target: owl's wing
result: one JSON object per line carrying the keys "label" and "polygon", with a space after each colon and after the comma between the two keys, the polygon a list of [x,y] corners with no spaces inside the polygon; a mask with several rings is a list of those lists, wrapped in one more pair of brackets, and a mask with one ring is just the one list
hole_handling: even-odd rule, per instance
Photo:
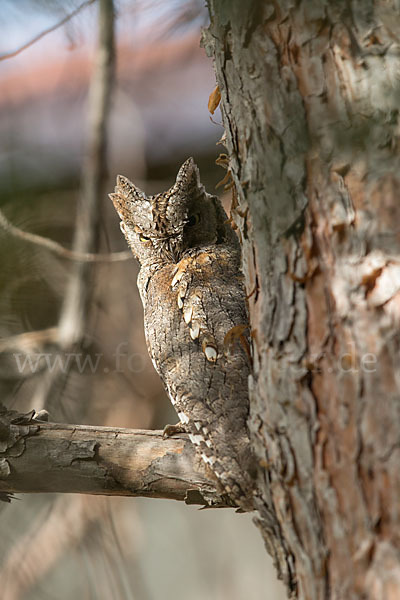
{"label": "owl's wing", "polygon": [[232,252],[214,247],[183,258],[177,265],[169,265],[152,277],[148,287],[145,313],[146,333],[150,353],[181,421],[185,427],[203,459],[218,477],[232,497],[239,499],[250,494],[251,482],[248,476],[247,458],[249,447],[246,424],[248,416],[248,395],[247,382],[250,369],[250,361],[245,332],[247,325],[247,316],[244,291]]}
{"label": "owl's wing", "polygon": [[209,327],[205,306],[205,294],[211,293],[202,285],[196,285],[196,275],[187,263],[192,259],[184,260],[178,264],[171,283],[172,291],[176,290],[178,307],[182,312],[182,317],[189,329],[190,336],[193,341],[199,340],[203,352],[206,358],[210,362],[215,362],[217,359],[217,342]]}
{"label": "owl's wing", "polygon": [[[243,291],[236,280],[238,276],[225,271],[220,254],[217,261],[209,252],[202,252],[194,257],[190,256],[180,261],[174,270],[171,285],[172,291],[176,293],[178,307],[182,312],[183,320],[189,328],[191,340],[199,340],[202,351],[209,362],[215,363],[222,352],[226,352],[234,346],[237,337],[250,358],[249,346],[244,333],[248,328],[247,315]],[[223,345],[220,338],[223,332]],[[229,278],[229,286],[225,280]],[[238,291],[240,296],[236,297]]]}

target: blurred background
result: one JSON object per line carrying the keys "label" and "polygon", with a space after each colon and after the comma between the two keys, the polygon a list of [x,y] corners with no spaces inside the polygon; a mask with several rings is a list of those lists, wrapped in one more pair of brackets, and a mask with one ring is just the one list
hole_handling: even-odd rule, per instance
{"label": "blurred background", "polygon": [[[148,357],[143,334],[142,310],[136,286],[137,266],[126,250],[118,219],[106,193],[112,191],[117,173],[127,176],[148,193],[159,193],[173,184],[179,165],[191,154],[198,164],[205,187],[212,193],[226,172],[214,162],[224,149],[216,144],[223,134],[219,109],[211,117],[206,104],[216,84],[212,64],[200,47],[201,27],[207,26],[207,12],[201,0],[115,0],[113,20],[111,0],[2,0],[0,19],[0,250],[3,257],[0,269],[0,401],[20,411],[47,409],[53,421],[159,430],[177,418]],[[0,503],[0,595],[3,600],[76,599],[151,600],[161,598],[276,600],[286,597],[250,517],[227,510],[200,510],[167,500],[41,494],[21,496],[10,504]],[[232,194],[226,192],[223,201],[228,212]],[[103,260],[93,260],[93,254],[102,254]]]}

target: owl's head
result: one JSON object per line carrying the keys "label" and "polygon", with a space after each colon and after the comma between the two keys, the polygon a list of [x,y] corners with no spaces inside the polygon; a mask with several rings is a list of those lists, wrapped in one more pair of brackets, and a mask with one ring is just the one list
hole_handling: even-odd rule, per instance
{"label": "owl's head", "polygon": [[227,216],[218,199],[208,194],[201,183],[198,169],[193,159],[189,158],[180,168],[175,183],[168,191],[152,196],[148,196],[125,177],[118,176],[115,191],[110,197],[121,219],[121,229],[134,255],[142,265],[160,262],[178,262],[188,250],[225,242],[235,236],[227,220]]}

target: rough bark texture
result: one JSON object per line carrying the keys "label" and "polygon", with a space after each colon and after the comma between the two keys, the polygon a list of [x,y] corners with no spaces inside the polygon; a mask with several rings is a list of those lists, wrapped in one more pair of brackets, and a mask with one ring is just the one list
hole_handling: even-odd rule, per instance
{"label": "rough bark texture", "polygon": [[394,599],[400,597],[400,432],[399,369],[400,349],[399,172],[398,144],[399,122],[399,13],[396,1],[375,0],[326,2],[305,0],[274,2],[230,0],[209,0],[211,24],[203,39],[206,50],[214,59],[232,176],[239,196],[235,218],[241,238],[254,344],[254,371],[250,382],[252,442],[259,459],[259,527],[291,596],[303,599]]}
{"label": "rough bark texture", "polygon": [[71,425],[39,422],[32,419],[32,413],[21,415],[0,406],[0,500],[7,500],[7,496],[17,493],[56,492],[168,498],[208,506],[229,506],[227,499],[219,494],[217,480],[210,470],[196,457],[194,448],[186,434],[163,440],[161,431],[148,431],[79,425]]}

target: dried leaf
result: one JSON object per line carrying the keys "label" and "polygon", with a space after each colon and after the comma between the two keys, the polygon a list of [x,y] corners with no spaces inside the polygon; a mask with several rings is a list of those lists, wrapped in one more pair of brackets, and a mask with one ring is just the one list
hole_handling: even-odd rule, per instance
{"label": "dried leaf", "polygon": [[208,109],[211,114],[215,114],[214,113],[219,104],[221,99],[221,95],[220,90],[218,84],[216,87],[210,95],[209,98],[208,105]]}

